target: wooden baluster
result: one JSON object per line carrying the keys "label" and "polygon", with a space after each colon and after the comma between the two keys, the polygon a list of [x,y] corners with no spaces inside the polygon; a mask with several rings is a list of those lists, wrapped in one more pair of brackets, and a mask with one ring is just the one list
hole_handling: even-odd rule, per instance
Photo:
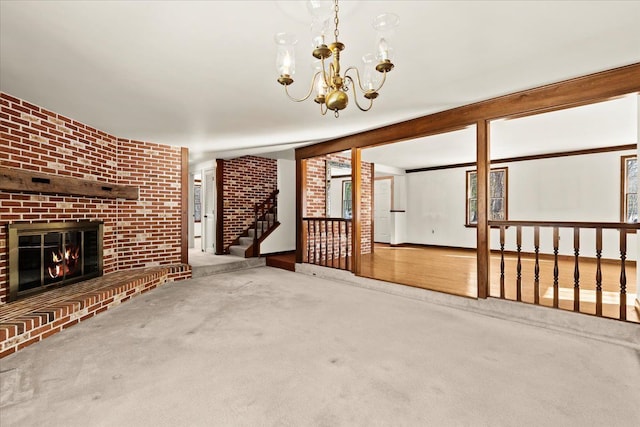
{"label": "wooden baluster", "polygon": [[521,273],[522,269],[521,258],[522,234],[522,227],[517,225],[516,230],[517,235],[516,237],[517,259],[517,279],[516,284],[517,288],[516,290],[517,294],[516,297],[517,301],[522,301],[522,288]]}
{"label": "wooden baluster", "polygon": [[256,250],[257,245],[258,247],[258,205],[253,205],[253,253],[255,256]]}
{"label": "wooden baluster", "polygon": [[338,250],[338,260],[339,268],[343,268],[341,267],[342,259],[342,253],[341,249],[342,243],[342,222],[338,220],[338,245],[339,243]]}
{"label": "wooden baluster", "polygon": [[602,274],[601,265],[602,243],[602,229],[597,227],[596,232],[596,316],[602,316]]}
{"label": "wooden baluster", "polygon": [[558,283],[559,273],[558,262],[559,240],[559,231],[558,227],[553,227],[553,241],[554,263],[554,268],[553,297],[553,307],[558,309],[559,305],[559,290]]}
{"label": "wooden baluster", "polygon": [[304,220],[307,225],[306,231],[307,235],[307,262],[311,264],[311,225],[309,224],[309,220]]}
{"label": "wooden baluster", "polygon": [[322,265],[323,243],[322,226],[323,220],[319,220],[318,229],[320,238],[319,241],[320,245],[319,247],[318,258],[319,260],[318,265]]}
{"label": "wooden baluster", "polygon": [[505,298],[505,264],[504,257],[505,235],[505,226],[500,226],[500,251],[501,255],[500,268],[500,298],[503,299]]}
{"label": "wooden baluster", "polygon": [[534,277],[534,304],[539,304],[540,291],[539,282],[539,274],[540,270],[539,259],[540,234],[540,230],[539,226],[534,226],[534,250],[535,254]]}
{"label": "wooden baluster", "polygon": [[326,245],[330,247],[327,248],[327,254],[330,255],[327,259],[327,266],[329,266],[329,260],[331,260],[331,264],[333,267],[333,245],[336,245],[335,244],[333,240],[333,227],[333,222],[328,220],[327,220],[327,226],[328,230],[327,232],[327,236],[331,235],[331,245]]}
{"label": "wooden baluster", "polygon": [[329,244],[328,225],[328,219],[324,221],[325,241],[325,249],[324,256],[325,260],[324,267],[328,266],[328,250]]}
{"label": "wooden baluster", "polygon": [[580,294],[579,279],[580,275],[579,270],[579,258],[580,236],[580,230],[578,227],[574,227],[574,254],[575,258],[574,277],[574,304],[573,311],[578,312],[580,311]]}
{"label": "wooden baluster", "polygon": [[318,246],[317,239],[317,230],[316,223],[317,225],[317,220],[313,220],[313,231],[314,237],[313,242],[314,240],[313,255],[313,264],[317,264],[317,250]]}
{"label": "wooden baluster", "polygon": [[273,197],[273,203],[274,219],[274,223],[277,222],[277,215],[278,211],[277,202],[277,192]]}
{"label": "wooden baluster", "polygon": [[346,234],[345,251],[346,255],[345,264],[345,269],[350,272],[349,259],[349,245],[351,241],[350,231],[349,226],[350,222],[348,220],[346,223],[345,221]]}
{"label": "wooden baluster", "polygon": [[308,232],[310,242],[309,247],[309,253],[308,262],[313,264],[313,258],[315,257],[315,253],[313,249],[315,244],[315,242],[312,229],[313,224],[313,220],[310,219],[309,222],[308,226],[309,228],[309,232]]}
{"label": "wooden baluster", "polygon": [[620,229],[620,246],[621,262],[620,285],[620,320],[626,320],[626,281],[626,269],[625,265],[627,248],[627,233],[626,229]]}
{"label": "wooden baluster", "polygon": [[331,236],[331,243],[332,241],[331,248],[331,267],[335,269],[335,259],[334,255],[335,251],[334,227],[334,220],[331,220],[330,224]]}

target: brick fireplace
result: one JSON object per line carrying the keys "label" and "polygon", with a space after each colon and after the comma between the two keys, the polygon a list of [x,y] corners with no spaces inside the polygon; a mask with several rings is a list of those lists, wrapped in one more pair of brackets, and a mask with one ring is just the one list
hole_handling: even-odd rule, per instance
{"label": "brick fireplace", "polygon": [[[64,191],[51,194],[36,191],[0,190],[0,306],[22,292],[10,290],[9,233],[21,227],[33,228],[32,224],[73,224],[100,223],[102,227],[102,270],[105,275],[135,268],[180,264],[183,260],[182,242],[183,236],[183,211],[182,178],[184,174],[186,149],[117,137],[5,93],[0,93],[0,167],[10,170],[97,183],[103,189],[109,189],[113,186],[137,187],[137,199],[130,199],[93,195],[80,195]],[[33,237],[32,247],[39,245],[41,251],[48,245],[60,252],[54,256],[65,256],[68,235],[59,235],[56,243],[44,242],[44,237]],[[39,285],[49,286],[48,268],[39,270]],[[74,279],[76,272],[70,273],[67,265],[67,272],[59,272],[63,280]],[[89,236],[83,236],[84,244],[88,244]],[[31,235],[45,236],[43,233],[35,232]]]}

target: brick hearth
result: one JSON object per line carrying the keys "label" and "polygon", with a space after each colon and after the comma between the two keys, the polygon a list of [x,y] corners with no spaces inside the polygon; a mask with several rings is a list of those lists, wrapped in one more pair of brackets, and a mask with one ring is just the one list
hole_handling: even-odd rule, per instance
{"label": "brick hearth", "polygon": [[7,356],[27,346],[37,342],[106,310],[127,301],[133,297],[139,295],[166,283],[191,277],[191,266],[184,264],[145,268],[118,272],[53,290],[0,306],[0,358]]}

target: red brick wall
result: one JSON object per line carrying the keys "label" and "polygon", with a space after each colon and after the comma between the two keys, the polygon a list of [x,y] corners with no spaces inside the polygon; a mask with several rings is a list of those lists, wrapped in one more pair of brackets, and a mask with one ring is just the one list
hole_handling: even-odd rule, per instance
{"label": "red brick wall", "polygon": [[[335,154],[330,154],[324,156],[312,158],[307,160],[306,181],[307,186],[306,207],[306,212],[302,214],[305,217],[326,217],[326,161],[333,161],[347,164],[351,164],[351,158]],[[362,232],[361,253],[366,254],[371,252],[372,243],[371,227],[372,219],[372,188],[373,178],[371,174],[371,163],[361,162],[362,180],[362,191],[361,210]]]}
{"label": "red brick wall", "polygon": [[245,156],[239,158],[223,161],[223,246],[226,251],[233,241],[254,222],[254,204],[263,202],[277,187],[277,160],[251,156]]}
{"label": "red brick wall", "polygon": [[113,183],[139,186],[140,200],[131,201],[58,195],[43,195],[0,191],[0,304],[5,303],[8,295],[8,264],[6,224],[16,222],[95,220],[104,220],[104,272],[108,273],[132,267],[180,263],[180,186],[181,148],[122,139],[6,94],[0,92],[0,166]]}

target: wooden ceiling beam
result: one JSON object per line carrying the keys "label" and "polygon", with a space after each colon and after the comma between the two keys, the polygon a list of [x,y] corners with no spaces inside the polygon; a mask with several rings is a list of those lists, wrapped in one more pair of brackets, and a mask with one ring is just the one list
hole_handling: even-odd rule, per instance
{"label": "wooden ceiling beam", "polygon": [[440,112],[414,119],[296,149],[296,159],[304,159],[342,151],[354,148],[363,148],[392,143],[460,129],[482,120],[491,120],[510,117],[519,117],[593,103],[623,95],[640,91],[640,62],[625,66],[518,92]]}

